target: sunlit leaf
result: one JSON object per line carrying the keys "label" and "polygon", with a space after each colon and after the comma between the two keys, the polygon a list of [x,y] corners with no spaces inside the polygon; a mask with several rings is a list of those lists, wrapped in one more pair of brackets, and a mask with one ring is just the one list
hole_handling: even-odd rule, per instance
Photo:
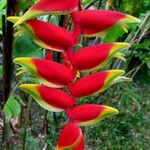
{"label": "sunlit leaf", "polygon": [[20,105],[13,96],[10,96],[7,101],[4,107],[4,111],[5,117],[7,122],[9,122],[11,118],[17,118],[19,115],[21,111],[21,106]]}

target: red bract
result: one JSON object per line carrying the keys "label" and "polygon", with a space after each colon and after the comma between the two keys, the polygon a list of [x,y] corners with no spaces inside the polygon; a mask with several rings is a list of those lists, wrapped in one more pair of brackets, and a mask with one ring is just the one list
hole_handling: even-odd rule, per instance
{"label": "red bract", "polygon": [[83,48],[80,49],[75,52],[73,58],[72,62],[77,69],[80,70],[90,70],[97,67],[98,68],[100,68],[104,66],[112,58],[116,56],[118,56],[119,52],[119,48],[120,49],[131,46],[127,43],[122,43],[116,42],[118,43],[106,43],[94,45]]}
{"label": "red bract", "polygon": [[78,97],[88,96],[96,93],[101,92],[105,90],[107,88],[112,84],[113,84],[113,81],[123,74],[124,74],[124,71],[122,70],[105,70],[107,71],[102,71],[85,76],[81,78],[74,83],[69,85],[68,87],[71,92],[73,96]]}
{"label": "red bract", "polygon": [[73,98],[69,95],[63,91],[58,89],[48,87],[43,85],[31,84],[23,84],[19,86],[22,90],[28,93],[37,101],[39,105],[45,109],[49,110],[50,111],[62,111],[70,107],[72,107],[75,102],[75,98]]}
{"label": "red bract", "polygon": [[79,144],[72,149],[74,150],[84,150],[85,145],[84,144],[84,136],[82,136],[82,137]]}
{"label": "red bract", "polygon": [[[81,130],[79,126],[76,124],[72,122],[70,122],[65,125],[60,133],[57,144],[56,150],[61,150],[70,149],[74,150],[77,148],[75,147],[82,146],[83,148],[82,142],[81,144],[79,143],[84,141],[82,141],[83,139],[83,135]],[[77,149],[79,150],[81,148]]]}
{"label": "red bract", "polygon": [[[25,26],[26,24],[28,28],[34,35],[36,43],[40,45],[41,47],[58,51],[60,51],[60,52],[68,50],[68,48],[72,47],[74,43],[72,37],[71,33],[65,29],[55,25],[43,21],[37,20],[33,19],[35,20],[30,20],[26,22],[25,21]],[[64,37],[65,35],[65,39]]]}
{"label": "red bract", "polygon": [[74,26],[74,38],[77,39],[80,33],[84,34],[87,36],[95,36],[98,34],[104,33],[105,32],[111,27],[116,24],[120,24],[121,25],[126,23],[135,22],[140,22],[140,20],[136,18],[126,14],[120,12],[108,10],[85,10],[81,11],[72,13],[72,17],[75,25]]}
{"label": "red bract", "polygon": [[[67,30],[64,28],[58,26],[51,23],[50,23],[35,19],[32,19],[25,22],[21,25],[22,28],[33,36],[35,42],[40,46],[44,48],[53,50],[62,52],[66,51],[74,45],[73,36],[72,38],[72,33]],[[8,17],[8,20],[14,23],[18,20],[19,20],[20,17]]]}
{"label": "red bract", "polygon": [[107,117],[117,114],[118,114],[118,110],[115,109],[111,107],[103,105],[93,104],[81,104],[83,105],[79,105],[75,107],[68,109],[67,112],[68,117],[73,121],[77,123],[79,123],[79,125],[91,125],[96,123]]}
{"label": "red bract", "polygon": [[67,14],[77,10],[78,8],[78,6],[79,0],[61,0],[63,1],[57,0],[41,0],[38,2],[29,9],[20,19],[15,25],[16,26],[24,22],[25,21],[38,16],[40,15],[47,14]]}
{"label": "red bract", "polygon": [[30,71],[30,73],[40,80],[41,83],[52,87],[60,87],[68,84],[72,82],[74,78],[74,77],[71,71],[63,65],[50,60],[47,60],[39,58],[21,57],[14,59],[14,62],[22,66],[21,70]]}

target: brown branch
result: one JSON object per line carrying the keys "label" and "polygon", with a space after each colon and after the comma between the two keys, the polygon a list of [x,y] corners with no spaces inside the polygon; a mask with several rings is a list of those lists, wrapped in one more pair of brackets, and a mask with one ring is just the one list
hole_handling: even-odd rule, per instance
{"label": "brown branch", "polygon": [[[13,24],[11,22],[5,21],[4,20],[3,24],[4,43],[3,50],[3,90],[4,88],[3,95],[3,105],[6,102],[9,96],[10,92],[11,85],[12,65],[12,52],[13,34]],[[10,125],[4,121],[3,139],[3,144],[5,150],[9,150],[10,149],[9,138]],[[7,12],[6,17],[15,15],[15,10],[16,0],[7,0]]]}

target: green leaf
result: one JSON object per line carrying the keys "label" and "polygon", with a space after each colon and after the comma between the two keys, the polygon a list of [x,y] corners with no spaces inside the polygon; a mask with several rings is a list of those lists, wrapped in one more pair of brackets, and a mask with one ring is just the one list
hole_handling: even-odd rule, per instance
{"label": "green leaf", "polygon": [[26,33],[22,33],[19,35],[17,35],[14,41],[13,49],[13,53],[14,57],[23,57],[21,56],[26,57],[42,57],[42,51],[40,47],[36,44],[35,43],[32,38],[31,36],[30,36]]}
{"label": "green leaf", "polygon": [[30,2],[26,0],[21,0],[19,3],[19,7],[21,10],[25,10],[29,8],[30,6]]}
{"label": "green leaf", "polygon": [[21,111],[21,107],[17,100],[13,97],[15,96],[10,96],[7,101],[4,107],[4,113],[6,118],[6,122],[7,120],[9,122],[11,118],[17,118],[19,115]]}
{"label": "green leaf", "polygon": [[124,30],[119,27],[121,26],[116,25],[114,26],[108,30],[106,35],[104,39],[104,42],[112,42],[117,41],[117,39],[123,35],[124,33],[125,35],[125,31]]}
{"label": "green leaf", "polygon": [[5,105],[3,110],[4,112],[5,119],[7,123],[11,121],[10,120],[12,119],[12,113],[10,109],[7,105]]}
{"label": "green leaf", "polygon": [[2,11],[6,5],[7,1],[5,0],[1,0],[0,3],[0,12],[2,12]]}
{"label": "green leaf", "polygon": [[10,96],[8,100],[8,103],[7,104],[10,109],[12,113],[13,117],[14,118],[18,117],[21,111],[21,108],[19,102],[18,104],[18,100],[17,102],[13,96]]}

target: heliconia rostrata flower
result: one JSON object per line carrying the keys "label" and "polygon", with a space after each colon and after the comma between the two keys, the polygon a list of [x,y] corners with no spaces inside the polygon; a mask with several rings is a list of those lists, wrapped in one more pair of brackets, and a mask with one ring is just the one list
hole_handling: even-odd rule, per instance
{"label": "heliconia rostrata flower", "polygon": [[[118,110],[109,106],[94,104],[80,104],[76,103],[80,97],[89,96],[102,92],[115,83],[126,80],[128,79],[122,75],[126,72],[117,69],[109,70],[99,70],[106,66],[114,57],[119,58],[124,60],[122,49],[128,48],[130,45],[129,43],[117,42],[104,43],[92,45],[75,50],[72,49],[78,41],[80,33],[81,34],[91,37],[96,36],[99,34],[106,33],[112,26],[117,25],[126,30],[126,23],[140,22],[140,20],[132,16],[120,12],[109,10],[82,10],[78,9],[80,1],[78,0],[62,0],[61,2],[58,0],[40,0],[34,5],[21,17],[8,17],[8,20],[15,23],[15,27],[18,25],[32,36],[35,42],[41,47],[49,50],[62,52],[63,58],[62,64],[53,61],[52,58],[53,54],[51,52],[44,58],[23,57],[15,58],[13,62],[21,66],[19,70],[18,74],[28,72],[40,82],[36,84],[20,84],[20,89],[30,94],[37,102],[40,106],[47,110],[55,112],[64,111],[69,119],[68,123],[65,124],[59,135],[57,143],[56,150],[64,150],[68,149],[73,150],[84,150],[84,137],[80,126],[93,125],[106,118],[113,115],[118,114]],[[73,22],[73,32],[51,23],[45,22],[34,18],[44,14],[70,14]],[[92,71],[88,74],[81,77],[77,76],[79,71]]]}

